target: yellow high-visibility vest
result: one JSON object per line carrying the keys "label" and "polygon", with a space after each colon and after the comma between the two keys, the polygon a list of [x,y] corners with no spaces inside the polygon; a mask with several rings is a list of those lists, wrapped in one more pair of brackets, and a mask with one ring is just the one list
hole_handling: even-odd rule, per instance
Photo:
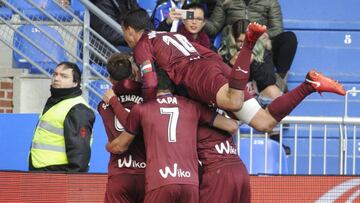
{"label": "yellow high-visibility vest", "polygon": [[89,107],[88,103],[80,96],[75,97],[61,101],[49,109],[45,114],[41,114],[32,140],[31,154],[32,164],[35,168],[40,168],[48,166],[55,165],[68,164],[65,146],[64,131],[64,121],[66,116],[72,107],[80,103],[85,105]]}

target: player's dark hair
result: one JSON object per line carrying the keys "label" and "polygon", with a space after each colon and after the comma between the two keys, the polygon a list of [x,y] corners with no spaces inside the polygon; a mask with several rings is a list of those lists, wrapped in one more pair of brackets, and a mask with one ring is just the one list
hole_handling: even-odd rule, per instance
{"label": "player's dark hair", "polygon": [[128,12],[124,18],[122,19],[122,23],[121,23],[125,28],[130,27],[132,27],[135,31],[139,32],[140,31],[150,30],[152,28],[152,24],[147,12],[145,9],[140,8]]}
{"label": "player's dark hair", "polygon": [[65,61],[60,63],[56,66],[58,67],[62,65],[64,66],[64,69],[71,69],[73,74],[73,82],[78,83],[79,86],[81,82],[81,72],[78,66],[77,65],[77,64],[71,62]]}
{"label": "player's dark hair", "polygon": [[111,78],[117,81],[119,81],[126,78],[129,78],[132,73],[132,65],[130,61],[130,57],[132,57],[128,54],[120,53],[113,53],[108,59],[106,67],[109,74]]}
{"label": "player's dark hair", "polygon": [[158,91],[161,90],[171,90],[169,91],[174,92],[174,86],[172,82],[169,78],[166,72],[163,70],[159,68],[157,70],[158,86]]}

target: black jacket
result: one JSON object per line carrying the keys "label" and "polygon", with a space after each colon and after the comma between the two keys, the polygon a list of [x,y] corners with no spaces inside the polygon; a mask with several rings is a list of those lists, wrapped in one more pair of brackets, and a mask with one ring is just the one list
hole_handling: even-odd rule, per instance
{"label": "black jacket", "polygon": [[[139,6],[136,0],[102,0],[94,2],[95,5],[106,14],[114,20],[120,24],[120,19],[125,16],[128,11],[139,8]],[[108,25],[101,20],[95,15],[91,13],[90,16],[90,26],[98,33],[112,44],[115,46],[126,46],[126,43],[122,35],[119,34],[115,31]]]}
{"label": "black jacket", "polygon": [[[71,108],[65,118],[64,123],[64,135],[67,158],[68,158],[69,164],[63,165],[55,165],[42,168],[35,168],[32,164],[31,155],[30,153],[29,160],[29,170],[38,171],[57,171],[80,172],[87,172],[89,169],[89,163],[91,154],[90,141],[92,133],[92,130],[95,119],[95,115],[93,111],[89,108],[83,104],[77,104]],[[80,88],[70,90],[66,96],[55,97],[51,96],[47,101],[43,111],[43,114],[49,110],[53,106],[62,100],[71,98],[79,96],[83,92],[81,92]]]}

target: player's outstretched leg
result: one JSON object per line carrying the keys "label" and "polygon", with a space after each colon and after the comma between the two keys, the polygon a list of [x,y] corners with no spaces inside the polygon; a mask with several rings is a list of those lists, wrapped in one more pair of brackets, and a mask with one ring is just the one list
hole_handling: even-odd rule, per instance
{"label": "player's outstretched leg", "polygon": [[307,75],[305,81],[296,88],[277,98],[267,107],[270,113],[278,122],[292,111],[306,96],[316,91],[320,93],[324,92],[328,92],[335,93],[341,95],[345,95],[346,91],[342,85],[336,81],[314,70],[311,70]]}

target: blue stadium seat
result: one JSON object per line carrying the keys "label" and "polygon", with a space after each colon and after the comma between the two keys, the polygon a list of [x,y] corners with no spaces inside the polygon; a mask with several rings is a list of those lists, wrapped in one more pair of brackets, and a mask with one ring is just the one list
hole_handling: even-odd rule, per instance
{"label": "blue stadium seat", "polygon": [[2,7],[0,7],[0,18],[3,18],[5,20],[10,20],[12,17],[12,11],[11,9],[4,6]]}
{"label": "blue stadium seat", "polygon": [[[65,12],[63,8],[59,6],[56,3],[52,2],[57,0],[31,0],[32,2],[42,8],[53,17],[57,20],[59,21],[68,22],[72,20],[72,16],[66,12]],[[37,21],[51,20],[47,17],[47,16],[35,7],[33,6],[28,2],[27,1],[9,0],[9,4],[10,3],[18,9],[26,16],[32,20]]]}
{"label": "blue stadium seat", "polygon": [[[33,43],[37,45],[48,54],[59,62],[68,60],[64,49],[62,48],[49,38],[46,36],[38,29],[32,25],[24,25],[20,27],[19,26],[18,31],[26,36],[31,39]],[[56,66],[57,62],[48,57],[19,34],[15,31],[13,41],[13,46],[26,56],[42,67],[47,71],[51,73]],[[24,58],[20,55],[14,51],[13,54],[13,66],[16,68],[28,68],[31,73],[41,73],[36,67],[31,64]],[[64,42],[59,32],[56,30],[45,25],[39,25],[40,29],[47,33],[63,46]]]}
{"label": "blue stadium seat", "polygon": [[[90,52],[90,65],[92,66],[93,70],[93,71],[91,71],[92,76],[97,76],[94,72],[94,71],[98,73],[105,77],[108,77],[109,75],[106,69],[105,64],[104,66],[94,63],[94,59],[96,57],[93,53],[93,55],[91,55],[91,50]],[[76,53],[79,58],[83,59],[83,45],[81,41],[79,40],[77,40],[77,42]],[[80,31],[78,35],[81,39],[83,36],[82,31]],[[83,65],[80,63],[78,63],[78,66],[82,69],[83,69]],[[95,59],[95,60],[97,63],[98,61]]]}
{"label": "blue stadium seat", "polygon": [[360,81],[360,61],[355,59],[359,56],[360,40],[360,32],[348,31],[314,31],[295,31],[298,39],[298,48],[292,65],[289,74],[288,80],[294,82],[302,82],[306,74],[310,69],[315,68],[319,71],[325,73],[329,76],[343,82],[351,82],[356,83]]}
{"label": "blue stadium seat", "polygon": [[282,9],[284,21],[284,27],[287,29],[305,29],[348,30],[360,30],[360,14],[358,10],[360,7],[360,2],[357,0],[344,0],[340,2],[337,0],[301,0],[303,1],[295,0],[279,0]]}
{"label": "blue stadium seat", "polygon": [[83,19],[85,12],[85,6],[78,0],[71,0],[71,6],[74,11],[75,15],[76,15],[81,19]]}
{"label": "blue stadium seat", "polygon": [[[94,89],[98,94],[102,96],[105,92],[106,90],[111,88],[111,87],[108,83],[103,80],[102,80],[98,79],[100,80],[95,80],[90,83],[90,87]],[[101,101],[101,97],[100,97],[93,92],[94,91],[89,91],[89,100],[88,100],[91,107],[92,107],[95,109],[97,109],[97,106],[100,101]]]}
{"label": "blue stadium seat", "polygon": [[[253,149],[252,158],[252,174],[265,174],[265,153],[267,154],[267,164],[266,168],[267,170],[267,174],[280,174],[280,166],[279,153],[282,153],[281,168],[281,174],[288,174],[287,158],[283,148],[279,146],[278,142],[274,141],[270,139],[267,140],[267,151],[265,152],[265,138],[253,138],[252,145],[252,151]],[[240,143],[240,157],[246,166],[248,171],[250,172],[250,138],[241,138]]]}
{"label": "blue stadium seat", "polygon": [[156,4],[156,0],[137,0],[139,5],[143,8],[148,12],[148,13],[150,17],[152,13],[155,8]]}
{"label": "blue stadium seat", "polygon": [[222,35],[220,31],[216,36],[214,40],[213,44],[216,49],[216,50],[220,48],[222,41]]}

